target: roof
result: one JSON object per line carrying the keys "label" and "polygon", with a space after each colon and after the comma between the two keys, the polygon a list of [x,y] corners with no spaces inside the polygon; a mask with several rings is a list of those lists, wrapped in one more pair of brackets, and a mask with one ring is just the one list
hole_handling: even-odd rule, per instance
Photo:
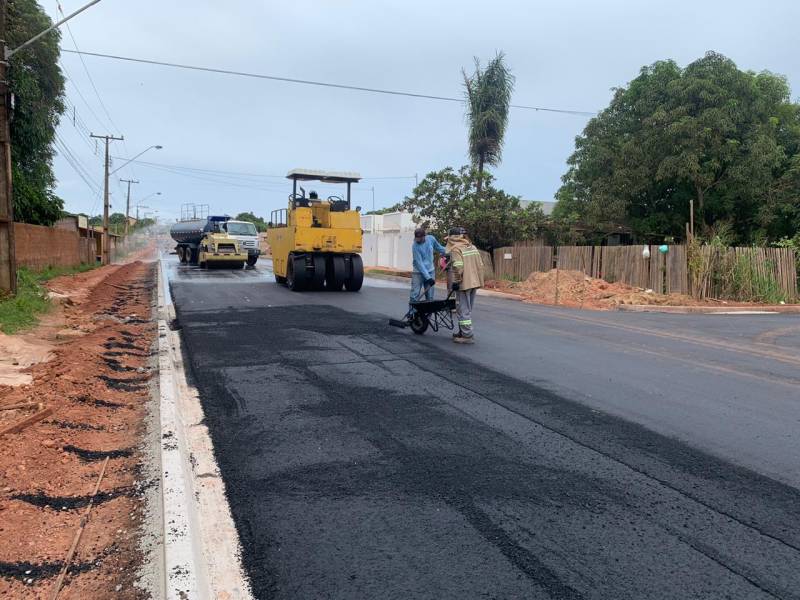
{"label": "roof", "polygon": [[307,181],[313,181],[317,180],[322,182],[337,183],[358,182],[361,178],[360,174],[353,172],[339,172],[297,168],[290,170],[286,178]]}

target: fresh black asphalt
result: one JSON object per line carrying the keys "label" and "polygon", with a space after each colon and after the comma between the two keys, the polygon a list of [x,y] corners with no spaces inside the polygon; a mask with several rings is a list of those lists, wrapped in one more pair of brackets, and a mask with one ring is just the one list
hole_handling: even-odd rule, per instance
{"label": "fresh black asphalt", "polygon": [[796,489],[553,390],[558,387],[487,366],[472,350],[444,345],[444,334],[419,336],[387,327],[385,315],[402,306],[402,292],[365,287],[357,296],[379,302],[371,313],[350,310],[348,294],[292,294],[262,279],[225,286],[228,275],[198,280],[174,270],[172,292],[191,370],[199,391],[243,549],[243,562],[257,598],[400,598],[632,598],[800,598],[800,492]]}

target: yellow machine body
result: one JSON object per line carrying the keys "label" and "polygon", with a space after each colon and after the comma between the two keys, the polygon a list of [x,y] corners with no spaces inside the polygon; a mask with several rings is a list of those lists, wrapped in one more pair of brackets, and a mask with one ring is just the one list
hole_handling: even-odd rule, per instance
{"label": "yellow machine body", "polygon": [[207,233],[203,238],[199,246],[198,253],[198,264],[202,267],[206,267],[210,265],[225,266],[230,266],[236,268],[241,268],[247,260],[249,254],[241,246],[241,242],[225,233]]}
{"label": "yellow machine body", "polygon": [[272,227],[266,235],[272,252],[274,273],[281,277],[287,277],[287,262],[290,253],[297,252],[340,253],[360,253],[362,249],[362,233],[359,213],[354,210],[339,212],[330,212],[330,204],[326,201],[310,201],[310,206],[294,208],[291,204],[287,210],[285,227]]}
{"label": "yellow machine body", "polygon": [[[348,172],[331,172],[295,169],[286,176],[294,182],[287,209],[272,211],[267,237],[272,256],[275,279],[295,291],[306,290],[339,290],[358,291],[363,283],[362,236],[359,208],[351,209],[351,184],[359,182],[359,174]],[[323,200],[312,190],[307,197],[304,189],[297,184],[306,181],[320,181],[326,183],[346,184],[346,196],[330,196]]]}

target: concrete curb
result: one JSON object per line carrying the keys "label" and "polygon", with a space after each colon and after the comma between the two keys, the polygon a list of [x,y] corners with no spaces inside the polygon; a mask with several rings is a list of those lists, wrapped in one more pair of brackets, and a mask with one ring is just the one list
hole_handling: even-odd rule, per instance
{"label": "concrete curb", "polygon": [[670,306],[648,305],[618,305],[617,310],[625,312],[651,312],[681,314],[762,314],[791,313],[800,313],[800,305],[772,305],[745,307],[741,306]]}
{"label": "concrete curb", "polygon": [[164,513],[164,548],[166,596],[167,600],[251,600],[252,594],[240,561],[241,550],[208,430],[202,423],[204,416],[196,390],[189,386],[183,366],[179,333],[168,328],[175,317],[162,264],[159,259],[159,367],[161,398],[161,433],[163,509]]}

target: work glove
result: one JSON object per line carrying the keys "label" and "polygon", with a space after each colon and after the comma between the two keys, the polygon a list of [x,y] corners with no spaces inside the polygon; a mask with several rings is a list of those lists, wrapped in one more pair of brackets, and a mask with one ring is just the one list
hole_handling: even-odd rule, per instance
{"label": "work glove", "polygon": [[451,287],[452,291],[459,291],[460,289],[460,284],[454,282]]}
{"label": "work glove", "polygon": [[432,287],[436,284],[435,279],[431,278],[430,278],[425,281],[425,285],[428,287]]}

